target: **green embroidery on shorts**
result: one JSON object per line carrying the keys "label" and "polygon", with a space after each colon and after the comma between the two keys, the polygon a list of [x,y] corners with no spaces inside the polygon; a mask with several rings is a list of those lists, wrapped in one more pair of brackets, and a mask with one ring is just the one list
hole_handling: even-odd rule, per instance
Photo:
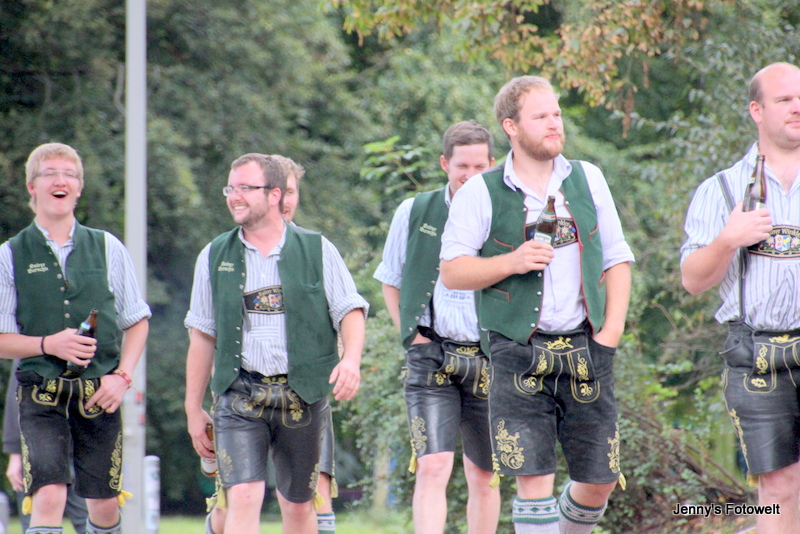
{"label": "green embroidery on shorts", "polygon": [[421,456],[424,454],[427,447],[426,443],[427,437],[425,434],[425,420],[416,415],[410,422],[411,445],[414,450],[417,457]]}
{"label": "green embroidery on shorts", "polygon": [[520,437],[520,433],[515,433],[512,437],[505,427],[505,421],[501,420],[497,426],[497,433],[495,437],[496,450],[500,453],[500,462],[504,465],[512,469],[519,469],[523,466],[524,462],[523,448],[519,446],[518,441]]}

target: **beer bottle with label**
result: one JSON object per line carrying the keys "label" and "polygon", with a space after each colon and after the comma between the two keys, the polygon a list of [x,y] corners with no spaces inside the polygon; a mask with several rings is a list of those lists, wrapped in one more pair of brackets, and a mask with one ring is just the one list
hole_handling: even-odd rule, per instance
{"label": "beer bottle with label", "polygon": [[[201,457],[201,470],[203,474],[208,477],[212,477],[217,476],[218,472],[218,464],[216,458],[209,458]],[[206,434],[209,439],[213,442],[214,441],[213,426],[210,422],[206,426]]]}
{"label": "beer bottle with label", "polygon": [[[76,334],[94,338],[97,324],[98,309],[92,309],[89,315],[80,325],[76,333]],[[70,373],[69,376],[80,376],[85,371],[88,366],[84,366],[78,365],[72,362],[67,362],[67,369]]]}
{"label": "beer bottle with label", "polygon": [[756,163],[752,177],[752,181],[748,186],[745,198],[743,210],[748,211],[765,208],[767,199],[767,190],[765,170],[765,155],[759,154],[756,159]]}
{"label": "beer bottle with label", "polygon": [[535,227],[535,231],[532,238],[539,241],[552,245],[554,240],[557,229],[557,218],[555,212],[555,196],[548,196],[546,207],[542,211],[538,219]]}

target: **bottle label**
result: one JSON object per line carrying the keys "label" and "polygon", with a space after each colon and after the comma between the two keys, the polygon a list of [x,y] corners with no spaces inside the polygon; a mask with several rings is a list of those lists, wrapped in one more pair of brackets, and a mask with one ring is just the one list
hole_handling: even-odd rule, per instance
{"label": "bottle label", "polygon": [[536,231],[533,236],[533,240],[543,242],[547,244],[552,244],[553,238],[552,234]]}

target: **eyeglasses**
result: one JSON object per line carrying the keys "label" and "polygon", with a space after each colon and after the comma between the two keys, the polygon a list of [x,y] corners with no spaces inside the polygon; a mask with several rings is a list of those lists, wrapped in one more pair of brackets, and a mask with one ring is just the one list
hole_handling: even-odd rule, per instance
{"label": "eyeglasses", "polygon": [[78,172],[71,170],[46,169],[34,175],[37,177],[43,177],[49,179],[56,178],[59,174],[63,174],[66,178],[71,179],[78,179]]}
{"label": "eyeglasses", "polygon": [[240,185],[232,186],[230,185],[223,187],[222,192],[225,197],[227,197],[236,192],[240,194],[244,194],[257,189],[265,189],[271,187],[266,185],[259,186],[245,185]]}

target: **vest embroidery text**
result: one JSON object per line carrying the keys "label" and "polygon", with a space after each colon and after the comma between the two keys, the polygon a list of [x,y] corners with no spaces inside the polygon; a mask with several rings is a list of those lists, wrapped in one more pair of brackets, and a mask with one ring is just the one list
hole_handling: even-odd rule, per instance
{"label": "vest embroidery text", "polygon": [[216,269],[220,272],[234,272],[234,264],[230,262],[222,261],[219,265],[218,269]]}
{"label": "vest embroidery text", "polygon": [[28,265],[27,274],[41,273],[48,272],[49,270],[45,263],[33,263]]}
{"label": "vest embroidery text", "polygon": [[437,228],[432,226],[428,223],[424,223],[419,229],[420,232],[424,233],[433,237],[437,237]]}

